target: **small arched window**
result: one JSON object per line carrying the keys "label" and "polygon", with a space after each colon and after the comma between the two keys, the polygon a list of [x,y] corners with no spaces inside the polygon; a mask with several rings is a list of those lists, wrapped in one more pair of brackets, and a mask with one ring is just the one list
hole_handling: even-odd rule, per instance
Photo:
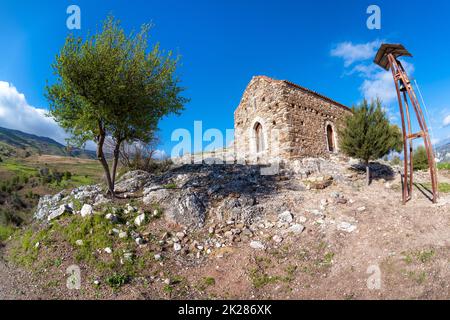
{"label": "small arched window", "polygon": [[254,127],[254,131],[256,143],[256,152],[259,153],[264,151],[265,147],[264,137],[262,125],[258,122],[257,122]]}
{"label": "small arched window", "polygon": [[327,134],[327,138],[328,150],[330,152],[335,152],[336,147],[335,144],[334,132],[333,127],[329,124],[328,123],[326,130]]}

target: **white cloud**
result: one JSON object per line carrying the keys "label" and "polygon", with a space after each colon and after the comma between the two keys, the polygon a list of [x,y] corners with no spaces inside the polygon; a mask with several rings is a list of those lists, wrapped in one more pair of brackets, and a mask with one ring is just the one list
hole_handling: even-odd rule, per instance
{"label": "white cloud", "polygon": [[46,110],[34,107],[28,104],[24,95],[17,90],[14,86],[7,82],[0,81],[0,126],[21,131],[28,133],[51,138],[65,145],[65,139],[69,135],[51,118],[46,116]]}
{"label": "white cloud", "polygon": [[382,42],[381,40],[376,40],[371,42],[360,44],[354,44],[351,42],[346,42],[340,43],[331,51],[331,55],[333,56],[342,58],[346,67],[348,67],[355,62],[362,61],[369,59],[374,59],[377,50],[380,46]]}
{"label": "white cloud", "polygon": [[[360,74],[365,78],[360,88],[361,93],[366,99],[370,100],[378,98],[382,100],[384,104],[390,104],[397,101],[397,94],[395,88],[395,84],[391,72],[378,68],[378,70],[370,73],[364,73]],[[409,75],[412,75],[414,71],[414,67],[412,64],[402,61],[403,66]]]}
{"label": "white cloud", "polygon": [[443,121],[444,128],[445,127],[450,126],[450,115],[449,115],[445,117]]}
{"label": "white cloud", "polygon": [[167,153],[163,150],[156,150],[153,156],[155,159],[160,160],[164,160],[168,158],[168,157]]}
{"label": "white cloud", "polygon": [[[359,89],[362,96],[368,100],[380,98],[384,104],[389,105],[396,102],[397,98],[394,82],[391,72],[382,69],[374,64],[373,60],[379,47],[384,41],[376,40],[371,42],[359,44],[354,44],[351,42],[344,42],[339,44],[331,51],[331,55],[342,58],[347,69],[344,75],[357,75],[363,79],[363,81]],[[411,75],[415,69],[412,64],[402,61],[407,72]],[[397,118],[391,114],[391,119]],[[352,68],[349,67],[357,62]]]}

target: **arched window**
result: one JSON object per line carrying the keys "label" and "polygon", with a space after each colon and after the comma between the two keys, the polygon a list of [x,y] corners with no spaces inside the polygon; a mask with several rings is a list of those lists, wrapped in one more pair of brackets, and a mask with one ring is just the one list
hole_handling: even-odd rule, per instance
{"label": "arched window", "polygon": [[262,125],[258,122],[257,122],[254,127],[254,131],[256,143],[256,152],[259,153],[264,151],[265,147],[264,137]]}
{"label": "arched window", "polygon": [[334,132],[333,127],[329,124],[328,124],[326,129],[327,135],[328,151],[331,152],[335,152],[336,147],[335,144]]}

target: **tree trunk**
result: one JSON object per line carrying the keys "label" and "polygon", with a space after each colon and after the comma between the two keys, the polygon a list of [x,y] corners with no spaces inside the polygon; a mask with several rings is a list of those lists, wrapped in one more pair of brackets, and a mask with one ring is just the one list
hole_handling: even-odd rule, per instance
{"label": "tree trunk", "polygon": [[105,133],[101,126],[100,127],[100,134],[97,139],[97,157],[101,164],[102,164],[105,174],[108,186],[108,192],[113,198],[115,197],[114,188],[114,184],[112,181],[110,172],[108,164],[104,155],[103,148],[103,147],[105,140]]}
{"label": "tree trunk", "polygon": [[365,166],[366,164],[366,180],[367,186],[369,186],[371,182],[370,169],[369,165],[369,161],[366,161]]}
{"label": "tree trunk", "polygon": [[114,150],[113,156],[114,156],[113,160],[112,173],[112,177],[111,175],[112,181],[112,185],[115,186],[115,182],[116,178],[117,168],[119,160],[120,152],[121,141],[119,139],[116,144]]}

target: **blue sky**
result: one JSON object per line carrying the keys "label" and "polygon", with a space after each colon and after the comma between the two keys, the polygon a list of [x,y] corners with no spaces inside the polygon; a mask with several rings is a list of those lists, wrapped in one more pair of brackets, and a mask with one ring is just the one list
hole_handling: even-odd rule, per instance
{"label": "blue sky", "polygon": [[[160,148],[168,153],[175,142],[170,142],[173,129],[185,128],[193,131],[194,120],[202,120],[204,129],[215,128],[222,130],[233,128],[233,114],[248,83],[254,75],[265,75],[278,79],[286,79],[319,92],[349,106],[359,102],[364,97],[382,96],[393,122],[398,122],[397,101],[392,97],[393,79],[371,64],[374,53],[381,42],[403,43],[414,55],[413,59],[406,59],[408,68],[421,87],[430,116],[430,125],[436,142],[450,138],[450,49],[448,16],[450,12],[450,2],[445,0],[415,1],[366,1],[362,0],[274,1],[235,0],[183,1],[124,1],[120,0],[82,1],[10,1],[0,0],[0,125],[52,137],[63,141],[64,133],[50,120],[42,116],[48,104],[43,95],[46,81],[54,79],[50,66],[70,30],[66,29],[66,8],[74,3],[81,8],[82,27],[75,35],[85,36],[89,31],[94,32],[109,12],[121,20],[125,30],[138,29],[142,23],[153,22],[152,41],[159,41],[163,49],[170,49],[182,55],[182,66],[178,72],[186,89],[185,96],[191,99],[182,115],[166,117],[160,124],[162,143]],[[367,7],[373,3],[381,7],[382,30],[370,30],[366,27]]]}

